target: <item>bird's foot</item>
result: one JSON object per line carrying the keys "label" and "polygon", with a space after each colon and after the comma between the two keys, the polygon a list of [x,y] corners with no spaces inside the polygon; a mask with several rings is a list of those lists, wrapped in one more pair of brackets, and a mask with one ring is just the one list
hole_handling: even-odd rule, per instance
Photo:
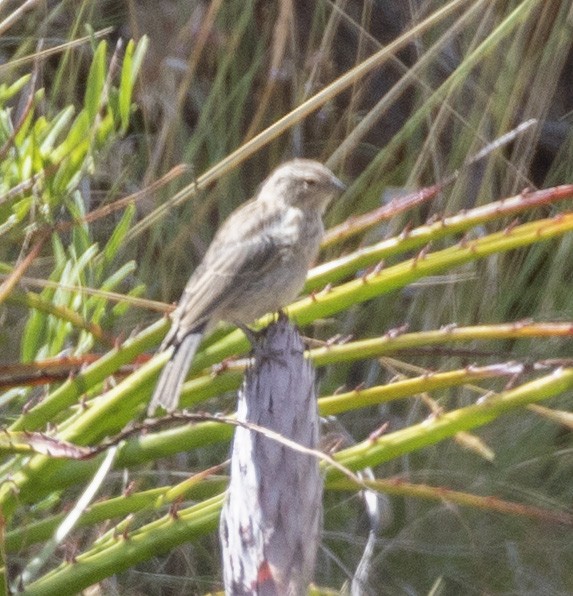
{"label": "bird's foot", "polygon": [[241,323],[234,321],[234,323],[245,335],[251,344],[253,348],[258,344],[265,334],[265,329],[257,330],[249,327]]}
{"label": "bird's foot", "polygon": [[[240,323],[235,322],[234,324],[240,329],[241,329],[251,344],[251,352],[256,361],[263,362],[271,360],[276,362],[284,366],[286,362],[283,356],[283,352],[279,350],[270,350],[265,344],[264,340],[267,330],[267,328],[256,330]],[[287,317],[280,311],[279,311],[279,316]]]}

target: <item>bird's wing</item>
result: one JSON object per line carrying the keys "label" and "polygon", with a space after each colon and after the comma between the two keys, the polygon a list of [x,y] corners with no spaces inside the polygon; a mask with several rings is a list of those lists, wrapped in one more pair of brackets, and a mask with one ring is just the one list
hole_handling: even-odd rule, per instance
{"label": "bird's wing", "polygon": [[273,226],[280,216],[279,212],[255,201],[251,201],[232,214],[219,230],[208,250],[203,260],[190,279],[184,291],[177,308],[173,314],[173,326],[164,343],[164,347],[171,344],[178,344],[185,335],[215,316],[218,310],[244,286],[249,285],[254,277],[264,276],[266,271],[278,265],[285,246],[272,234]]}

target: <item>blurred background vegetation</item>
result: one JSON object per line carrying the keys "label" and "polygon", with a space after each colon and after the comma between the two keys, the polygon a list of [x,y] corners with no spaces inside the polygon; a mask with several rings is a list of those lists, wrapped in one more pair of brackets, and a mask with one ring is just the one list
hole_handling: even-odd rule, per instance
{"label": "blurred background vegetation", "polygon": [[[408,230],[530,190],[566,184],[573,180],[573,10],[568,0],[412,0],[403,3],[390,0],[248,0],[8,1],[0,2],[0,79],[2,104],[0,257],[6,286],[2,286],[2,362],[29,362],[58,356],[89,365],[90,357],[118,347],[170,309],[223,219],[251,195],[273,166],[294,155],[320,159],[351,184],[347,193],[326,215],[327,228],[386,205],[392,216],[324,247],[322,263],[390,238],[407,238]],[[376,478],[395,478],[433,488],[429,498],[404,488],[403,494],[380,493],[382,519],[366,594],[569,594],[573,592],[573,540],[570,524],[572,492],[571,389],[545,404],[553,410],[518,409],[475,431],[397,455],[375,468]],[[570,334],[562,331],[571,322],[572,234],[466,262],[448,271],[438,269],[392,291],[305,319],[304,334],[323,341],[338,336],[365,339],[420,332],[456,326],[559,322],[560,333],[489,335],[457,345],[418,344],[391,357],[355,357],[319,369],[320,397],[429,373],[517,361],[526,374],[510,381],[511,388],[571,359]],[[157,558],[153,549],[136,561],[108,569],[98,588],[102,594],[196,594],[221,589],[216,521],[211,521],[188,542]],[[336,432],[360,443],[387,422],[386,432],[400,431],[439,413],[462,408],[508,387],[507,377],[473,382],[393,401],[342,412]],[[316,583],[338,591],[350,582],[368,538],[369,524],[358,491],[330,491],[325,495],[325,526]],[[158,452],[111,472],[99,496],[105,503],[135,479],[138,492],[176,483],[227,458],[230,430],[197,444],[181,442],[170,453]],[[95,444],[142,414],[154,371],[137,397],[108,412],[118,423],[78,436],[71,429],[82,413],[70,403],[56,409],[57,416],[18,426],[21,413],[57,391],[70,370],[39,383],[7,381],[1,398],[3,425],[42,431],[56,421],[73,443]],[[60,486],[50,481],[86,462],[68,462],[47,475],[42,488],[15,499],[6,487],[14,476],[24,489],[29,479],[26,457],[8,452],[2,464],[6,499],[16,501],[4,512],[8,533],[71,507],[88,477]],[[568,204],[551,202],[471,228],[450,238],[435,236],[428,250],[437,251],[559,214]],[[74,533],[42,564],[50,568],[98,547],[112,526],[92,523]],[[44,541],[6,549],[10,582],[26,569]],[[406,211],[393,208],[393,199],[446,180],[457,171],[458,175],[430,199]],[[110,389],[130,371],[113,371],[77,392],[89,400]],[[442,488],[492,498],[492,506],[463,506],[443,498]],[[222,388],[201,410],[232,411],[236,393]],[[415,258],[424,245],[384,257],[384,268]],[[139,526],[157,516],[150,506],[133,521],[107,514],[111,522]],[[494,509],[498,499],[538,508],[510,513]],[[126,66],[129,38],[149,42]],[[305,110],[305,102],[324,89],[333,90],[327,99]],[[187,506],[217,493],[206,488],[185,500]],[[161,338],[161,329],[135,352],[151,351]],[[33,253],[22,278],[13,276],[16,266]],[[58,593],[39,578],[34,593]],[[527,122],[508,142],[489,145]],[[487,155],[473,164],[468,160],[489,144]],[[342,281],[365,274],[361,267]],[[197,402],[189,388],[187,405]]]}

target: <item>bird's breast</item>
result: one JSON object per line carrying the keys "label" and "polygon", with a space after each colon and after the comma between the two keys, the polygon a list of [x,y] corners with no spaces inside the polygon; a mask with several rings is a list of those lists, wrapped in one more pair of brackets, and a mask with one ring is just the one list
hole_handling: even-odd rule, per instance
{"label": "bird's breast", "polygon": [[304,227],[304,214],[299,208],[289,207],[286,211],[277,224],[275,234],[282,236],[285,244],[295,245],[299,240]]}
{"label": "bird's breast", "polygon": [[[323,229],[322,222],[318,213],[312,212],[306,212],[296,207],[289,207],[280,219],[273,227],[271,234],[277,243],[291,250],[304,260],[314,260],[322,237]],[[309,262],[304,263],[308,266]]]}

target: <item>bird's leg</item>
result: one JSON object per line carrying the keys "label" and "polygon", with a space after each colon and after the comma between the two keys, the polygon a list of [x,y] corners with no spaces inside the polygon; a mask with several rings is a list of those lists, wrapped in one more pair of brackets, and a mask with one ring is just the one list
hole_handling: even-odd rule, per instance
{"label": "bird's leg", "polygon": [[264,335],[265,331],[264,329],[259,330],[253,329],[241,323],[234,321],[234,325],[240,329],[245,335],[251,344],[254,349],[256,345]]}
{"label": "bird's leg", "polygon": [[277,314],[277,321],[286,320],[288,320],[288,316],[287,315],[283,309],[279,309],[276,314]]}
{"label": "bird's leg", "polygon": [[[256,359],[262,362],[272,360],[282,365],[285,365],[285,361],[282,356],[282,352],[269,350],[265,345],[264,340],[267,329],[265,328],[258,330],[253,329],[236,321],[234,323],[245,335],[251,344],[252,349],[252,353]],[[279,313],[279,317],[287,317],[281,310]]]}
{"label": "bird's leg", "polygon": [[[257,342],[264,336],[266,332],[266,328],[258,330],[257,329],[253,329],[246,325],[237,321],[233,321],[233,324],[241,330],[245,335],[253,347],[254,348]],[[289,318],[288,317],[283,309],[279,309],[276,313],[277,321],[285,320]]]}

